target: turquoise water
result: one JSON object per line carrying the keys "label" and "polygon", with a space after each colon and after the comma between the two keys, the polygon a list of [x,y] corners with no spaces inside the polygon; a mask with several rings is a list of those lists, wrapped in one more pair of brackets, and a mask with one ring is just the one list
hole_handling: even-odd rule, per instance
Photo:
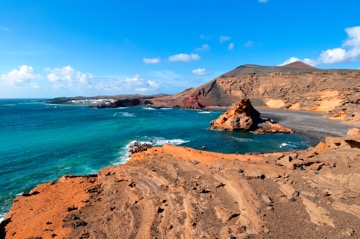
{"label": "turquoise water", "polygon": [[133,108],[101,109],[92,109],[82,106],[61,106],[57,107],[43,103],[39,100],[21,100],[0,100],[0,218],[8,211],[15,196],[28,191],[38,184],[56,179],[65,174],[74,174],[79,175],[96,173],[101,167],[123,163],[127,160],[127,145],[134,140],[141,141],[155,141],[159,144],[166,142],[192,147],[196,149],[206,146],[206,150],[227,153],[244,152],[266,152],[285,151],[307,148],[309,144],[308,140],[296,135],[273,134],[269,135],[256,135],[245,132],[235,132],[213,131],[208,130],[209,122],[222,114],[218,112],[207,112],[179,109],[157,109],[137,107]]}

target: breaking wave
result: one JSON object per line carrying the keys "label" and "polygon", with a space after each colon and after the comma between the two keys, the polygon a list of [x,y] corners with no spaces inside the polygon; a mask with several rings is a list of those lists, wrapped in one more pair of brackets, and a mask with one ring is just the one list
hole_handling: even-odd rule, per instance
{"label": "breaking wave", "polygon": [[152,139],[144,141],[138,140],[133,140],[128,143],[123,147],[120,149],[115,160],[111,162],[114,165],[122,164],[129,160],[130,159],[129,150],[130,146],[136,142],[138,142],[142,144],[150,144],[153,146],[161,146],[165,144],[178,145],[179,145],[190,142],[189,140],[177,139],[173,139],[169,140],[162,138],[152,138]]}

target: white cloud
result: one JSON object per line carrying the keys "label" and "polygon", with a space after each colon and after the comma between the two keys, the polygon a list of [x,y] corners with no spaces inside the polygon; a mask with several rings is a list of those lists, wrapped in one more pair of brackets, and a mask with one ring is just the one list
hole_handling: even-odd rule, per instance
{"label": "white cloud", "polygon": [[191,53],[193,54],[186,54],[183,53],[179,54],[173,55],[168,58],[169,62],[170,61],[176,62],[174,61],[188,62],[194,60],[200,60],[200,56],[197,54]]}
{"label": "white cloud", "polygon": [[130,92],[134,91],[139,92],[145,92],[157,89],[158,88],[160,84],[158,82],[151,80],[146,80],[142,77],[139,75],[135,75],[131,77],[110,79],[105,81],[102,81],[98,83],[93,85],[93,86],[96,90],[114,92]]}
{"label": "white cloud", "polygon": [[223,43],[230,40],[232,38],[228,36],[220,36],[220,40],[219,38],[221,44],[222,43]]}
{"label": "white cloud", "polygon": [[235,43],[230,43],[228,46],[229,51],[230,50],[233,50],[235,45],[233,44]]}
{"label": "white cloud", "polygon": [[309,65],[313,66],[317,65],[315,64],[317,63],[312,60],[308,58],[300,59],[296,57],[292,57],[290,58],[282,63],[283,64],[278,65],[281,66],[286,65],[297,61],[301,61]]}
{"label": "white cloud", "polygon": [[347,54],[346,50],[341,48],[333,48],[335,49],[330,49],[322,52],[317,60],[317,62],[325,64],[332,64],[346,61],[348,57]]}
{"label": "white cloud", "polygon": [[28,85],[33,86],[37,85],[31,81],[35,80],[40,79],[40,75],[35,73],[33,67],[25,65],[23,65],[18,68],[20,69],[15,69],[6,74],[0,75],[0,79],[9,85],[13,86],[25,84],[30,84]]}
{"label": "white cloud", "polygon": [[279,65],[280,66],[292,63],[298,61],[302,61],[296,57],[292,57],[288,59]]}
{"label": "white cloud", "polygon": [[77,88],[81,88],[88,87],[92,85],[91,81],[94,77],[92,74],[84,73],[75,70],[70,66],[66,66],[62,68],[46,68],[45,70],[50,73],[47,76],[48,81],[52,83],[55,88],[66,88],[70,89]]}
{"label": "white cloud", "polygon": [[204,44],[200,47],[195,49],[197,51],[206,51],[210,50],[210,48],[208,44]]}
{"label": "white cloud", "polygon": [[269,1],[267,0],[258,0],[259,3],[267,3]]}
{"label": "white cloud", "polygon": [[[344,62],[353,61],[357,59],[360,55],[360,26],[356,26],[354,27],[346,28],[345,31],[347,34],[347,38],[344,42],[341,47],[326,50],[322,51],[320,55],[317,59],[313,60],[313,59],[306,58],[302,60],[306,63],[314,66],[320,64],[332,64]],[[293,57],[282,63],[285,64],[293,59],[300,59]]]}
{"label": "white cloud", "polygon": [[155,64],[160,63],[161,59],[160,61],[160,58],[143,58],[144,63],[149,64]]}
{"label": "white cloud", "polygon": [[345,30],[348,35],[348,39],[343,43],[343,47],[348,47],[350,48],[347,53],[348,53],[348,57],[351,59],[353,59],[357,58],[360,54],[360,26],[355,26],[357,27],[347,28]]}
{"label": "white cloud", "polygon": [[254,46],[254,42],[252,41],[247,41],[244,45],[244,46],[249,48]]}
{"label": "white cloud", "polygon": [[201,75],[201,76],[210,74],[206,71],[207,70],[203,68],[199,68],[197,69],[192,70],[192,73],[196,75]]}

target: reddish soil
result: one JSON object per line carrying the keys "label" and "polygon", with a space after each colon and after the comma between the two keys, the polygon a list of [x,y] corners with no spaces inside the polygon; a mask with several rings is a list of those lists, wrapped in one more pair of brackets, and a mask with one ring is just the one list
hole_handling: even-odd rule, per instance
{"label": "reddish soil", "polygon": [[324,143],[320,143],[317,147],[303,151],[255,155],[229,155],[196,150],[189,148],[167,145],[150,149],[133,155],[131,160],[125,164],[103,168],[96,177],[63,177],[57,182],[40,185],[28,195],[17,198],[11,210],[0,226],[0,233],[6,238],[360,238],[360,139],[359,130],[352,130],[349,135],[343,138],[328,137]]}

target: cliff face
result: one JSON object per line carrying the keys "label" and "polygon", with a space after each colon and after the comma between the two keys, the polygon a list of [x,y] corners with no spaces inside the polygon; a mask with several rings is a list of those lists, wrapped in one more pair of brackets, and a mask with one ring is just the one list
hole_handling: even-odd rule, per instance
{"label": "cliff face", "polygon": [[[176,106],[192,108],[192,105],[211,106],[228,106],[244,98],[250,98],[257,105],[267,106],[271,108],[277,108],[298,110],[315,111],[323,113],[327,113],[329,117],[338,119],[351,120],[360,124],[360,71],[354,70],[320,70],[299,62],[292,64],[280,67],[268,67],[253,65],[247,65],[241,66],[221,76],[210,82],[199,87],[177,95],[160,97],[152,100],[154,104],[162,104],[170,106]],[[191,104],[184,104],[184,102],[188,102],[191,98]]]}
{"label": "cliff face", "polygon": [[29,194],[16,199],[12,208],[0,226],[0,237],[13,238],[203,238],[360,238],[360,173],[360,139],[359,130],[354,130],[344,138],[328,138],[316,147],[305,151],[259,155],[227,155],[168,145],[149,149],[145,152],[134,154],[131,160],[124,165],[113,166],[102,169],[97,176],[85,177],[63,177],[57,182],[44,184],[37,187]]}

